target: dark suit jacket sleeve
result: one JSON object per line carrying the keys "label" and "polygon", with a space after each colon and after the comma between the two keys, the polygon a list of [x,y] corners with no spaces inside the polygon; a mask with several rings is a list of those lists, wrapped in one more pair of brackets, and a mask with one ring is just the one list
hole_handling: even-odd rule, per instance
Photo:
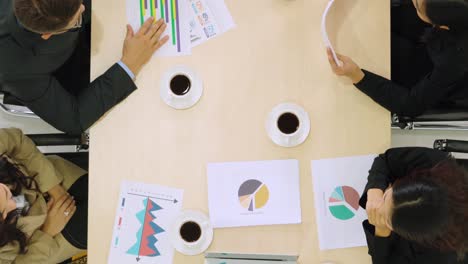
{"label": "dark suit jacket sleeve", "polygon": [[18,98],[29,108],[40,117],[59,130],[63,131],[70,134],[80,134],[91,126],[111,108],[123,100],[137,88],[133,81],[123,69],[116,63],[105,73],[94,81],[76,96],[71,94],[52,76],[36,76],[15,81],[9,84],[14,87],[11,92],[14,96]]}
{"label": "dark suit jacket sleeve", "polygon": [[375,230],[374,226],[370,225],[367,220],[363,222],[363,225],[369,250],[369,254],[372,258],[372,264],[409,264],[408,260],[397,252],[393,252],[395,248],[395,246],[391,237],[386,238],[384,237],[375,237]]}
{"label": "dark suit jacket sleeve", "polygon": [[423,169],[430,168],[449,157],[449,154],[444,152],[432,149],[420,147],[405,147],[403,148],[393,148],[388,150],[384,153],[375,158],[374,162],[369,172],[368,178],[368,182],[365,188],[363,195],[360,200],[360,205],[365,209],[365,203],[367,200],[367,190],[375,188],[385,190],[389,185],[391,183],[398,179],[406,176],[415,169]]}
{"label": "dark suit jacket sleeve", "polygon": [[364,79],[355,85],[360,90],[386,109],[396,114],[414,117],[422,114],[428,109],[434,106],[449,94],[457,82],[464,77],[462,73],[452,72],[448,73],[445,69],[435,69],[431,74],[425,77],[412,87],[403,87],[385,78],[368,71],[364,70],[365,75]]}

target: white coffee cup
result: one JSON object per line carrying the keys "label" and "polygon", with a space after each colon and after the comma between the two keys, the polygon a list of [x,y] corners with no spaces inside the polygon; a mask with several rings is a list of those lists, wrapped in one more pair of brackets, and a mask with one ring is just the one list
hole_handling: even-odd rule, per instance
{"label": "white coffee cup", "polygon": [[276,144],[283,147],[294,147],[303,143],[308,137],[310,130],[310,122],[308,114],[303,108],[298,105],[290,103],[284,103],[278,105],[273,108],[268,117],[266,124],[266,130],[271,140]]}
{"label": "white coffee cup", "polygon": [[211,244],[213,239],[213,228],[207,216],[202,212],[191,210],[185,210],[176,219],[171,232],[171,239],[175,249],[181,253],[187,255],[197,255],[206,251]]}
{"label": "white coffee cup", "polygon": [[203,84],[201,78],[197,75],[195,71],[186,66],[178,65],[165,72],[161,79],[160,95],[162,100],[168,105],[175,109],[187,109],[195,105],[200,100],[203,93]]}

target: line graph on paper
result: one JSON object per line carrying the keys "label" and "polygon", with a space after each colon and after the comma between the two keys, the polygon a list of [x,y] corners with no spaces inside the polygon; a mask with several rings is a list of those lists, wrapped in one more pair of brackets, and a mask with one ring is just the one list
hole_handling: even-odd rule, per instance
{"label": "line graph on paper", "polygon": [[135,216],[141,224],[141,228],[137,231],[136,236],[137,241],[126,253],[137,256],[137,260],[139,260],[141,256],[152,257],[161,256],[161,253],[158,251],[156,243],[159,242],[155,235],[165,232],[155,221],[157,217],[153,213],[160,210],[164,210],[158,204],[148,197],[144,199],[142,204],[144,208],[135,215]]}
{"label": "line graph on paper", "polygon": [[153,264],[172,263],[174,253],[174,249],[171,244],[168,232],[174,219],[180,211],[181,207],[182,194],[182,190],[159,186],[140,183],[126,182],[122,184],[121,193],[114,226],[114,231],[108,263],[132,263]]}

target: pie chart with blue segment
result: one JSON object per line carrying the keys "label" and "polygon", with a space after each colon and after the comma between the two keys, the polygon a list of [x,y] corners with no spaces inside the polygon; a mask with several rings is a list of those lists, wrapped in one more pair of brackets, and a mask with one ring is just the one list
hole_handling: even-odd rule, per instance
{"label": "pie chart with blue segment", "polygon": [[329,199],[329,203],[328,207],[332,215],[337,219],[345,221],[353,218],[356,214],[359,209],[359,199],[360,197],[358,192],[353,188],[349,186],[337,186],[333,191]]}

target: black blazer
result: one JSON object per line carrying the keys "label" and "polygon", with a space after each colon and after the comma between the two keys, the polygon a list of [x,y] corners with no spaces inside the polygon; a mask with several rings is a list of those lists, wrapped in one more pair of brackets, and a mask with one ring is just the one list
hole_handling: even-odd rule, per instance
{"label": "black blazer", "polygon": [[[414,117],[422,114],[428,109],[440,107],[468,107],[468,31],[464,32],[452,32],[448,30],[440,30],[432,29],[431,33],[429,33],[425,45],[426,52],[423,47],[421,52],[426,54],[421,58],[416,58],[423,61],[416,63],[411,63],[414,67],[427,68],[427,72],[417,73],[423,69],[408,69],[415,74],[420,74],[415,84],[406,84],[394,82],[369,71],[363,70],[365,74],[365,79],[354,85],[361,91],[388,110],[399,115]],[[415,47],[404,53],[419,51],[420,48]],[[405,49],[403,43],[398,42],[398,48]],[[403,58],[400,63],[409,64]],[[418,65],[418,63],[433,64],[431,65]],[[409,68],[405,64],[398,67]],[[392,34],[392,38],[397,37]]]}
{"label": "black blazer", "polygon": [[[368,182],[360,201],[360,206],[365,209],[367,201],[367,190],[374,188],[384,190],[397,179],[408,175],[412,170],[430,168],[442,161],[447,159],[451,156],[447,153],[427,148],[410,147],[406,148],[398,148],[390,149],[376,158],[369,172]],[[373,264],[462,264],[460,263],[468,264],[468,257],[462,262],[457,262],[457,258],[456,253],[441,253],[436,250],[424,247],[414,242],[409,241],[393,233],[388,238],[378,237],[375,236],[375,228],[367,220],[363,222],[363,226]]]}
{"label": "black blazer", "polygon": [[[123,69],[117,64],[109,68],[106,72],[91,83],[85,83],[79,90],[74,92],[64,86],[66,80],[60,82],[56,76],[60,69],[74,53],[81,31],[69,32],[51,37],[48,41],[43,40],[39,34],[33,33],[25,29],[20,25],[13,12],[13,0],[0,0],[0,89],[11,94],[47,122],[59,130],[72,134],[78,134],[86,130],[108,110],[124,99],[137,88],[133,81]],[[84,23],[89,25],[91,12],[90,0],[86,0],[85,4],[87,10],[84,15]],[[85,71],[90,69],[81,69]]]}

